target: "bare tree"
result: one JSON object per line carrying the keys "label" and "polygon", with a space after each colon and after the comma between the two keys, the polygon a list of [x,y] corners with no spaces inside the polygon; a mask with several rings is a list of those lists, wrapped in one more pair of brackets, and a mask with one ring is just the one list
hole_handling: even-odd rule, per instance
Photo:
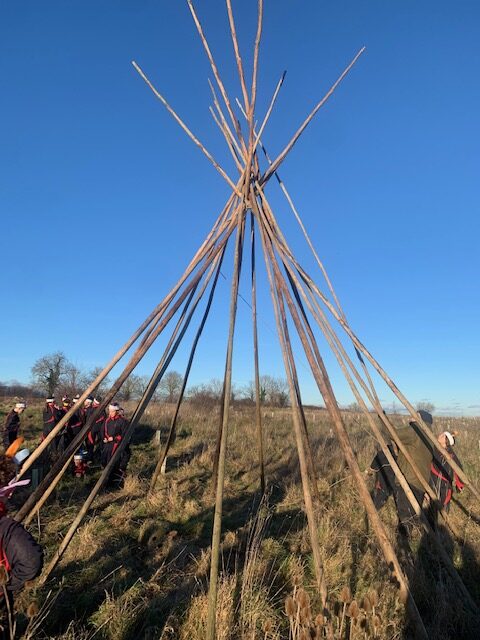
{"label": "bare tree", "polygon": [[68,395],[71,397],[78,393],[82,390],[84,382],[83,381],[83,375],[80,369],[72,363],[67,361],[64,368],[64,372],[61,378],[57,391],[63,395]]}
{"label": "bare tree", "polygon": [[160,383],[158,389],[158,397],[159,397],[166,402],[171,403],[177,402],[181,389],[183,381],[182,375],[176,371],[170,371],[165,374]]}
{"label": "bare tree", "polygon": [[263,396],[265,403],[277,407],[284,407],[288,406],[289,400],[288,385],[286,380],[282,378],[278,378],[268,375],[264,375],[260,377],[261,397]]}
{"label": "bare tree", "polygon": [[118,394],[118,399],[125,401],[139,399],[143,393],[145,381],[144,378],[135,374],[131,374],[125,381],[122,386]]}
{"label": "bare tree", "polygon": [[59,351],[51,354],[46,355],[38,359],[31,368],[32,380],[35,387],[49,396],[53,396],[57,391],[64,380],[68,369],[72,365],[67,359],[64,353]]}
{"label": "bare tree", "polygon": [[[240,392],[244,399],[249,401],[251,404],[255,403],[256,396],[255,383],[252,379],[246,386],[242,388]],[[260,384],[260,403],[265,405],[266,397],[266,391],[265,387]]]}
{"label": "bare tree", "polygon": [[[85,389],[95,380],[103,369],[102,367],[98,366],[91,369],[88,373],[83,374],[82,379],[82,387]],[[103,397],[110,386],[110,381],[107,376],[92,392],[93,395],[99,397]]]}

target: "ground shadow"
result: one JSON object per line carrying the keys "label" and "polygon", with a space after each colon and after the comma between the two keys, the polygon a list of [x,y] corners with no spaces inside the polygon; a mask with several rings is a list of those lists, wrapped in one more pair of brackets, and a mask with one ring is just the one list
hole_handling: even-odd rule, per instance
{"label": "ground shadow", "polygon": [[[452,562],[457,568],[457,574],[465,586],[471,599],[463,593],[461,587],[450,574],[429,534],[423,532],[416,553],[412,554],[411,565],[406,571],[409,578],[411,591],[429,636],[438,640],[477,640],[480,636],[480,568],[472,548],[466,542],[459,548],[454,542],[448,530],[438,525],[436,534]],[[411,622],[407,620],[402,638],[410,640],[415,637]]]}

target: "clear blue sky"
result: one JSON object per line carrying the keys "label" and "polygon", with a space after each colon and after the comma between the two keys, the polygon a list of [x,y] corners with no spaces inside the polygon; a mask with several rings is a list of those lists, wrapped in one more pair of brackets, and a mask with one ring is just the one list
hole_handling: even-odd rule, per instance
{"label": "clear blue sky", "polygon": [[[134,58],[233,177],[235,173],[208,110],[210,71],[185,1],[134,0],[12,2],[0,1],[0,178],[2,306],[0,317],[0,380],[29,381],[31,363],[45,353],[60,350],[85,369],[106,362],[170,288],[206,234],[230,189],[176,125],[129,64]],[[263,140],[275,156],[306,115],[362,45],[366,52],[294,149],[280,171],[328,269],[352,326],[413,402],[428,398],[442,413],[480,413],[479,280],[479,222],[480,5],[474,1],[322,1],[266,0],[260,71],[258,118],[262,117],[283,68],[288,76]],[[229,284],[223,280],[192,376],[193,383],[223,376]],[[239,95],[224,4],[221,0],[197,0],[197,9],[231,95]],[[282,376],[267,288],[261,275],[260,332],[262,371]],[[240,301],[234,376],[240,385],[251,379],[249,308]],[[309,270],[314,268],[288,211],[272,182],[269,191],[285,233]],[[248,62],[255,28],[255,1],[234,2],[243,56]],[[301,356],[299,366],[306,402],[319,402],[319,395]],[[340,402],[351,399],[333,366],[332,375]],[[137,371],[148,374],[160,352],[161,344]],[[173,363],[180,372],[185,365],[185,349]],[[223,273],[230,278],[231,262],[226,262]],[[248,297],[247,279],[242,280],[242,293]],[[380,391],[386,404],[391,396]]]}

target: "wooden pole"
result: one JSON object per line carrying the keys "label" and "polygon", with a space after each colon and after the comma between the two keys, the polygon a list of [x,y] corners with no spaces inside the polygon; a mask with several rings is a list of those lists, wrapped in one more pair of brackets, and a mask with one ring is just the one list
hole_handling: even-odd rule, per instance
{"label": "wooden pole", "polygon": [[218,473],[215,506],[212,539],[212,545],[207,619],[206,640],[215,640],[216,632],[216,611],[221,532],[226,451],[230,399],[233,351],[233,344],[238,296],[238,289],[241,269],[244,227],[245,219],[245,210],[243,209],[239,212],[233,276],[231,291],[229,332],[224,382],[223,418],[218,467]]}
{"label": "wooden pole", "polygon": [[232,8],[231,4],[231,0],[226,0],[227,11],[229,20],[231,34],[237,66],[244,101],[245,109],[249,112],[249,98],[247,90],[243,68],[243,65],[239,49],[238,42]]}
{"label": "wooden pole", "polygon": [[257,314],[256,291],[256,277],[255,254],[255,233],[253,212],[250,214],[251,228],[251,297],[253,336],[254,364],[255,403],[256,426],[258,445],[260,472],[260,486],[262,496],[265,492],[265,476],[264,453],[260,390],[260,379],[259,368],[258,345]]}
{"label": "wooden pole", "polygon": [[254,46],[252,78],[250,100],[250,116],[249,120],[250,124],[250,131],[253,131],[253,116],[255,108],[257,91],[258,64],[259,54],[259,49],[262,31],[263,21],[263,0],[258,0],[258,10],[257,29]]}

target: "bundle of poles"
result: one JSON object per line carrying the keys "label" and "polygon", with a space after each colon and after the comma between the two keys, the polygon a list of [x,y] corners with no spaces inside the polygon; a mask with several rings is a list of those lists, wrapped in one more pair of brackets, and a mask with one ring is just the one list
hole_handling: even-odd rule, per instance
{"label": "bundle of poles", "polygon": [[[278,169],[315,115],[333,93],[363,53],[362,48],[306,118],[278,156],[272,160],[261,140],[285,77],[281,76],[260,127],[255,122],[259,54],[263,16],[263,0],[258,0],[258,23],[253,48],[253,70],[248,87],[240,53],[231,1],[225,0],[242,97],[237,103],[241,119],[237,117],[192,2],[186,0],[211,67],[215,84],[211,84],[213,103],[211,113],[225,139],[238,173],[236,180],[232,179],[153,85],[135,61],[132,65],[184,131],[201,150],[233,190],[209,233],[177,283],[79,398],[79,405],[95,390],[127,352],[131,353],[129,360],[97,409],[16,514],[16,519],[28,524],[53,492],[97,417],[102,413],[161,333],[170,332],[164,352],[134,413],[125,436],[88,496],[40,579],[43,584],[53,571],[130,439],[194,317],[198,323],[166,442],[161,449],[151,483],[152,492],[174,438],[177,420],[198,344],[207,321],[228,243],[234,241],[234,258],[230,297],[229,326],[220,416],[214,467],[215,499],[206,639],[214,640],[222,522],[222,512],[232,379],[233,350],[240,279],[245,256],[249,257],[253,338],[254,391],[260,489],[265,490],[264,440],[262,426],[257,318],[256,251],[259,242],[266,270],[277,330],[289,390],[292,418],[299,459],[304,500],[319,596],[324,606],[328,595],[318,537],[316,516],[320,501],[317,485],[315,463],[304,413],[290,331],[295,332],[331,419],[342,451],[391,576],[407,609],[417,637],[426,638],[427,634],[409,587],[409,583],[374,505],[350,441],[317,341],[318,334],[325,338],[396,477],[468,607],[478,614],[477,608],[399,468],[383,434],[387,433],[405,456],[427,494],[436,502],[436,496],[400,440],[390,419],[384,413],[369,370],[369,365],[400,402],[434,448],[447,455],[410,403],[351,329],[325,269],[316,252],[292,200],[278,173]],[[312,252],[322,276],[324,291],[319,287],[296,259],[276,220],[265,191],[274,175]],[[73,406],[22,466],[22,477],[64,427],[75,411]],[[468,488],[479,498],[478,491],[451,457],[449,463]],[[352,358],[343,342],[351,344]]]}

